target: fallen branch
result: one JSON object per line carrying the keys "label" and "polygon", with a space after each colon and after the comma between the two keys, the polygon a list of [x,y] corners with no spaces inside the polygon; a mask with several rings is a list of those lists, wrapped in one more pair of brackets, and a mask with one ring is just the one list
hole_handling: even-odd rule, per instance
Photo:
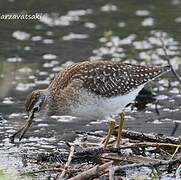
{"label": "fallen branch", "polygon": [[114,167],[111,165],[109,169],[109,180],[114,180],[115,179],[114,176]]}
{"label": "fallen branch", "polygon": [[109,162],[108,162],[102,165],[97,165],[92,168],[85,171],[69,179],[70,180],[81,180],[90,179],[97,176],[102,175],[100,174],[108,172],[109,169],[108,168],[112,165],[113,161]]}
{"label": "fallen branch", "polygon": [[143,147],[141,148],[145,147],[144,148],[151,146],[149,147],[179,147],[177,146],[181,147],[181,144],[176,144],[164,143],[150,142],[139,142],[137,143],[133,143],[129,145],[130,144],[126,145],[122,145],[118,148],[116,149],[123,149],[135,147]]}
{"label": "fallen branch", "polygon": [[171,64],[169,57],[167,53],[167,51],[166,47],[162,38],[160,38],[160,39],[162,46],[165,56],[165,60],[166,59],[168,64],[170,65],[171,71],[177,80],[181,83],[181,80],[179,76],[175,70],[174,69],[172,65]]}
{"label": "fallen branch", "polygon": [[122,156],[114,155],[104,154],[99,157],[102,159],[104,159],[116,161],[124,161],[128,162],[141,163],[154,163],[159,161],[159,159],[147,158],[148,157],[138,156],[132,155],[126,156]]}
{"label": "fallen branch", "polygon": [[181,163],[181,158],[177,158],[179,159],[171,160],[172,161],[165,160],[161,160],[154,163],[142,163],[136,164],[138,163],[131,164],[120,166],[116,166],[114,167],[114,171],[123,170],[133,168],[138,168],[143,166],[152,167],[156,167],[164,165],[172,166],[177,163],[181,164],[179,163]]}
{"label": "fallen branch", "polygon": [[[122,136],[125,138],[133,139],[134,140],[147,141],[151,142],[166,143],[181,144],[181,139],[179,138],[166,136],[164,135],[160,136],[162,135],[157,135],[145,133],[134,131],[127,130],[123,130]],[[117,132],[117,129],[116,130]]]}
{"label": "fallen branch", "polygon": [[60,177],[62,180],[64,176],[65,176],[67,168],[68,168],[72,160],[74,153],[75,147],[73,146],[71,146],[70,151],[70,153],[67,161],[62,172],[60,176]]}
{"label": "fallen branch", "polygon": [[175,174],[176,178],[176,179],[180,179],[181,177],[181,163],[180,165],[177,169]]}
{"label": "fallen branch", "polygon": [[172,160],[178,151],[181,146],[177,146],[174,153],[173,154],[170,159],[171,160]]}

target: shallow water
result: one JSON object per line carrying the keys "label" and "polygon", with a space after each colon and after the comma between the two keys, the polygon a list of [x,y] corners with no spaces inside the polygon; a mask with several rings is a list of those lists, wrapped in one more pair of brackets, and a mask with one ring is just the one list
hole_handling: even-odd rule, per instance
{"label": "shallow water", "polygon": [[[89,59],[112,58],[119,58],[125,62],[145,64],[168,64],[164,59],[164,55],[160,40],[162,38],[168,50],[168,54],[174,68],[181,74],[181,55],[180,51],[181,39],[181,0],[170,0],[146,1],[140,0],[134,1],[119,1],[113,0],[111,4],[107,4],[105,0],[99,1],[84,1],[80,0],[76,1],[70,0],[62,2],[57,0],[51,2],[47,0],[43,1],[22,1],[0,1],[0,12],[12,13],[27,13],[32,14],[37,12],[43,14],[42,20],[0,20],[0,110],[0,146],[5,160],[5,163],[12,151],[18,153],[21,151],[26,152],[57,149],[64,146],[64,141],[73,141],[75,138],[74,130],[84,130],[95,131],[100,129],[105,130],[107,125],[101,121],[76,120],[69,117],[54,117],[50,119],[42,119],[37,117],[36,122],[28,132],[25,138],[18,148],[8,143],[8,136],[17,130],[26,121],[26,115],[24,109],[24,102],[27,95],[34,89],[47,87],[55,74],[66,66],[73,63]],[[126,110],[126,128],[146,132],[153,132],[170,135],[181,136],[181,103],[180,86],[171,73],[169,73],[149,85],[159,101],[158,108],[160,115],[157,115],[155,111],[155,105],[152,103],[147,104],[145,109],[139,111],[135,107],[132,111],[129,106]]]}

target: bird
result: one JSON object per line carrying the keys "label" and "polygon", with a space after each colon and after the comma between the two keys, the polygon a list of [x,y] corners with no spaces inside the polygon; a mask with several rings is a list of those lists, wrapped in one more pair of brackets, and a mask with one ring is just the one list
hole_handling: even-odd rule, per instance
{"label": "bird", "polygon": [[148,82],[171,70],[170,65],[161,66],[149,65],[141,65],[125,63],[120,61],[102,60],[98,60],[96,61],[85,61],[73,64],[67,67],[62,71],[58,73],[50,84],[46,89],[41,89],[35,90],[26,98],[25,109],[28,115],[28,119],[24,126],[11,136],[11,141],[13,141],[16,135],[20,133],[19,140],[21,140],[33,121],[34,116],[36,113],[43,114],[45,113],[50,116],[53,115],[61,115],[59,116],[68,115],[84,118],[99,119],[111,119],[108,133],[102,147],[106,148],[115,127],[115,122],[112,117],[115,115],[119,115],[119,123],[118,134],[115,143],[116,148],[120,146],[122,132],[124,124],[124,108],[136,98],[138,94]]}

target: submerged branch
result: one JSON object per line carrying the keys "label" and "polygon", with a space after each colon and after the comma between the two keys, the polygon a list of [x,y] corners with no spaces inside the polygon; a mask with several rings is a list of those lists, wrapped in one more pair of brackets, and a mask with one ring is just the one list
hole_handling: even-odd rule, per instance
{"label": "submerged branch", "polygon": [[123,130],[122,136],[126,138],[127,138],[135,140],[146,141],[152,142],[165,143],[180,144],[181,144],[181,139],[179,138],[173,137],[162,135],[157,135],[139,132],[127,130]]}
{"label": "submerged branch", "polygon": [[111,161],[104,164],[100,165],[97,165],[92,168],[82,172],[82,173],[79,174],[69,179],[70,180],[81,180],[90,179],[94,177],[98,176],[107,172],[108,172],[110,166],[112,165],[113,161]]}
{"label": "submerged branch", "polygon": [[177,73],[174,69],[172,65],[171,64],[167,51],[166,47],[162,38],[160,38],[160,39],[162,46],[165,56],[165,58],[167,61],[167,62],[170,66],[172,72],[175,77],[180,83],[181,85],[181,79]]}

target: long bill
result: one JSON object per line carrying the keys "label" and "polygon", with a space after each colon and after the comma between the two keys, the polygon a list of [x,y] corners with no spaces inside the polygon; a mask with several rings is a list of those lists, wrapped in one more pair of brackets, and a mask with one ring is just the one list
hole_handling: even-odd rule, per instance
{"label": "long bill", "polygon": [[11,136],[9,138],[11,143],[14,143],[14,138],[15,140],[16,135],[20,134],[19,139],[20,142],[21,140],[24,136],[28,129],[31,125],[33,121],[35,111],[31,111],[28,117],[28,119],[26,123],[16,132]]}

